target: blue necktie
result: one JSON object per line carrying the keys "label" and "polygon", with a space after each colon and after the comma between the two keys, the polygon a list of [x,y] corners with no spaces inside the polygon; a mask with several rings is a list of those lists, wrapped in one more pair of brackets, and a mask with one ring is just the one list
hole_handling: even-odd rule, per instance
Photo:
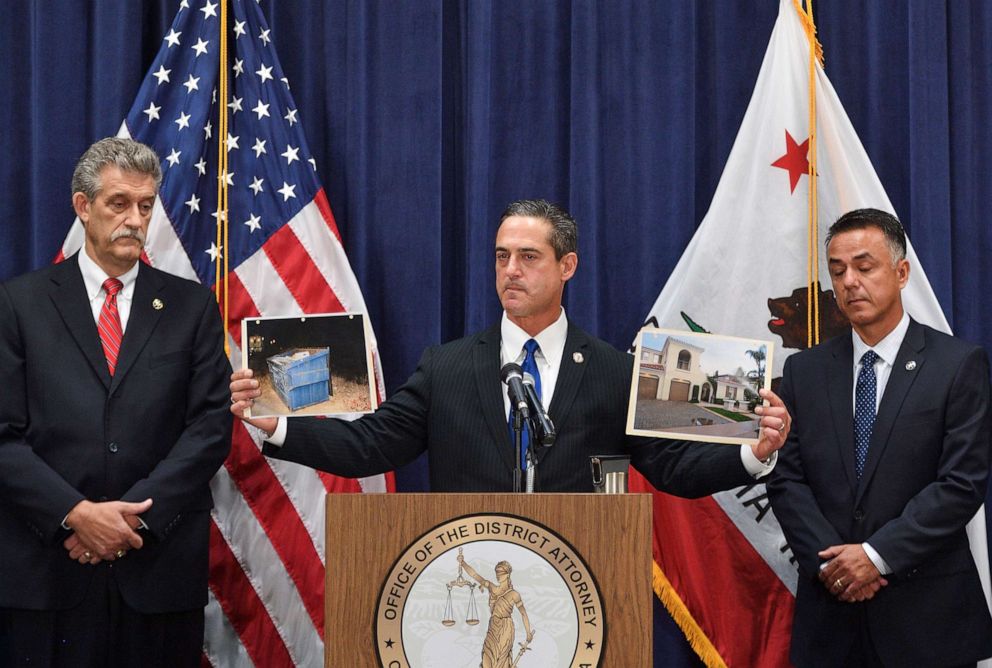
{"label": "blue necktie", "polygon": [[[541,381],[540,375],[536,364],[535,353],[540,348],[535,339],[529,339],[524,345],[525,356],[521,366],[524,373],[528,373],[532,375],[534,379],[535,390],[539,398],[542,396]],[[526,424],[522,434],[521,443],[521,468],[526,470],[526,454],[529,443],[529,428]],[[512,410],[507,424],[509,424],[511,436],[513,435],[512,426]]]}
{"label": "blue necktie", "polygon": [[879,357],[874,351],[870,350],[861,357],[861,367],[858,377],[856,389],[855,416],[854,422],[855,440],[856,473],[859,481],[863,472],[876,415],[876,377],[874,364]]}

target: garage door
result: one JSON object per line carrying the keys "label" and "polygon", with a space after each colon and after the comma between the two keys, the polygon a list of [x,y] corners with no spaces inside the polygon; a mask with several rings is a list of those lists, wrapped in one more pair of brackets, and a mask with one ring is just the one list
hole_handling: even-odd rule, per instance
{"label": "garage door", "polygon": [[670,387],[669,398],[670,401],[688,401],[690,387],[690,383],[677,381],[673,380]]}
{"label": "garage door", "polygon": [[657,377],[641,375],[643,376],[639,376],[638,391],[638,399],[656,399],[659,384],[659,380]]}

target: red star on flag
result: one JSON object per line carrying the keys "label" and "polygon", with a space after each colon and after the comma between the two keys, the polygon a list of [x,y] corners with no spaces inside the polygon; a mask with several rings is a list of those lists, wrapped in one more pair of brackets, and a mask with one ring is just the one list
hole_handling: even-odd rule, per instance
{"label": "red star on flag", "polygon": [[785,133],[786,139],[786,153],[774,162],[771,165],[789,171],[791,191],[789,192],[794,192],[796,186],[801,176],[808,173],[809,169],[809,163],[807,157],[809,142],[808,138],[801,144],[797,144],[795,140],[786,129]]}

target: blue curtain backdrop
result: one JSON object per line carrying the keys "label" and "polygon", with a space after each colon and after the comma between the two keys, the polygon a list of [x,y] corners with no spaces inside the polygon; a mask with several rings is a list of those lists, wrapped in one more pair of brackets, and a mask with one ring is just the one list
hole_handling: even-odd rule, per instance
{"label": "blue curtain backdrop", "polygon": [[[565,296],[570,318],[620,348],[628,345],[708,206],[747,104],[778,8],[777,0],[594,2],[538,0],[392,0],[261,0],[349,255],[381,343],[387,386],[392,391],[411,373],[422,349],[492,324],[500,312],[493,285],[492,245],[498,214],[510,199],[543,196],[564,203],[580,222],[580,267]],[[828,72],[910,236],[955,333],[992,349],[992,311],[985,300],[992,281],[992,230],[983,213],[992,191],[986,153],[992,141],[992,2],[822,0],[814,5]],[[52,261],[71,221],[69,183],[74,161],[93,140],[116,133],[178,7],[180,0],[7,0],[0,4],[0,145],[4,158],[0,165],[0,281]],[[670,643],[670,627],[659,638],[659,666],[690,662],[684,647]],[[419,462],[398,474],[402,490],[426,489],[425,465]]]}

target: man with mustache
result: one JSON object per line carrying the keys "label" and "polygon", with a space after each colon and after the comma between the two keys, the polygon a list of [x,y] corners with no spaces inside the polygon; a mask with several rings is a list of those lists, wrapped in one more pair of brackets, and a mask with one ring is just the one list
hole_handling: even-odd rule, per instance
{"label": "man with mustache", "polygon": [[768,489],[773,508],[799,565],[790,659],[798,666],[964,666],[992,655],[992,623],[964,527],[985,500],[990,461],[990,396],[988,355],[982,349],[913,321],[903,309],[901,291],[911,276],[904,231],[896,217],[873,208],[847,212],[830,229],[826,239],[827,264],[838,304],[854,331],[787,358],[780,393],[794,421]]}
{"label": "man with mustache", "polygon": [[223,331],[216,302],[207,288],[139,263],[161,178],[160,160],[151,148],[130,139],[110,138],[95,142],[80,159],[72,176],[72,204],[85,230],[85,248],[63,262],[0,284],[0,492],[0,637],[0,665],[61,666],[199,666],[207,592],[209,512],[212,504],[209,482],[228,452],[231,421],[226,387],[230,366],[223,350]]}
{"label": "man with mustache", "polygon": [[[733,446],[626,436],[625,430],[633,357],[584,332],[568,320],[562,307],[563,290],[578,268],[576,221],[562,208],[545,200],[522,200],[511,203],[501,216],[495,244],[496,286],[504,311],[501,321],[487,330],[425,351],[411,378],[374,413],[352,422],[310,418],[249,420],[268,434],[264,454],[350,477],[367,476],[401,467],[428,450],[431,489],[438,492],[497,492],[513,490],[515,454],[508,425],[509,399],[500,381],[500,366],[513,362],[536,367],[541,397],[558,432],[552,448],[538,448],[536,492],[591,492],[590,455],[630,454],[633,465],[660,489],[683,496],[698,496],[750,483],[771,469],[773,453],[783,444],[789,417],[774,393],[762,391],[772,405],[763,408],[761,438],[755,446]],[[261,392],[249,369],[232,375],[232,412],[239,418]]]}

